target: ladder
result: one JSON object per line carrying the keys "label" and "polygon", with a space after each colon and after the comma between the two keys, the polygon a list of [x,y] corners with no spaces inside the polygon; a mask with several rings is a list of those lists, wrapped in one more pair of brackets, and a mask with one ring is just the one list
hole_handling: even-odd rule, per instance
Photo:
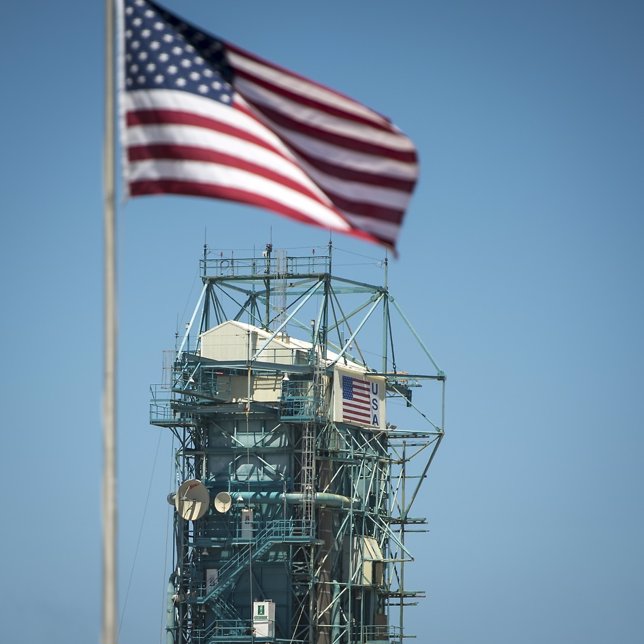
{"label": "ladder", "polygon": [[308,422],[304,424],[301,445],[301,477],[302,509],[303,533],[312,536],[314,532],[315,470],[315,422]]}

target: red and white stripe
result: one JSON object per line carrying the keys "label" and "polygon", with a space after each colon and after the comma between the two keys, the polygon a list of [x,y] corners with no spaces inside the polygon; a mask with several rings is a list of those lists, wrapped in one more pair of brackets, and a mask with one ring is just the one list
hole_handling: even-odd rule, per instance
{"label": "red and white stripe", "polygon": [[342,403],[343,421],[351,423],[371,424],[371,403],[370,386],[368,382],[355,379],[352,379],[352,400],[343,398]]}
{"label": "red and white stripe", "polygon": [[229,44],[228,57],[235,74],[235,93],[232,107],[185,91],[161,89],[129,91],[122,96],[125,119],[126,178],[131,195],[170,193],[223,198],[266,208],[291,218],[393,247],[417,177],[417,157],[412,142],[385,118],[349,98],[260,59]]}

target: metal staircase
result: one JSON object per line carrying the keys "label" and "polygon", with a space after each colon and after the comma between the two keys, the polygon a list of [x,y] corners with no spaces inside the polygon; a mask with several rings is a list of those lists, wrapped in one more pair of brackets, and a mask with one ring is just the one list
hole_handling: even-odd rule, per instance
{"label": "metal staircase", "polygon": [[221,598],[217,598],[212,603],[220,618],[210,624],[208,628],[202,629],[196,629],[193,633],[193,641],[197,644],[209,644],[210,642],[227,641],[233,640],[236,638],[243,638],[247,635],[248,623],[240,618],[235,608]]}
{"label": "metal staircase", "polygon": [[240,575],[248,566],[251,562],[259,559],[273,548],[276,544],[289,543],[307,543],[311,541],[311,535],[304,520],[289,519],[291,520],[275,520],[256,535],[253,545],[247,545],[224,565],[219,571],[218,583],[209,591],[203,583],[190,592],[187,601],[201,605],[221,598],[222,594],[232,586]]}

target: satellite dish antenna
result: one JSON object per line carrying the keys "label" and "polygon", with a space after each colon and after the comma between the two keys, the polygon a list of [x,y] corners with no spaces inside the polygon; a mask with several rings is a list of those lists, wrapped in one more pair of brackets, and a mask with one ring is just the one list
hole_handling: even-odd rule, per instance
{"label": "satellite dish antenna", "polygon": [[178,513],[186,520],[198,520],[206,514],[210,500],[210,494],[204,484],[195,479],[190,479],[181,484],[175,497],[175,507]]}
{"label": "satellite dish antenna", "polygon": [[232,496],[227,492],[223,491],[218,493],[215,497],[214,502],[214,506],[217,511],[221,513],[225,513],[229,511],[232,505]]}

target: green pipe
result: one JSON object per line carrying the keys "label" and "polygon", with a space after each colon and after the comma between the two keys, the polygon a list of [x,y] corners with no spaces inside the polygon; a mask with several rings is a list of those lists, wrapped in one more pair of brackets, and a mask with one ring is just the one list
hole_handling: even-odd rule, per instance
{"label": "green pipe", "polygon": [[340,638],[340,607],[339,603],[340,587],[339,582],[333,579],[332,584],[332,600],[331,623],[331,644],[336,644]]}
{"label": "green pipe", "polygon": [[[272,504],[281,503],[285,501],[288,504],[297,504],[302,502],[304,498],[304,494],[300,492],[270,492],[266,493],[247,491],[230,492],[234,501],[240,501],[261,504],[261,503]],[[351,499],[341,495],[330,493],[320,492],[316,492],[314,496],[314,504],[340,508],[351,508]]]}
{"label": "green pipe", "polygon": [[166,625],[166,644],[175,644],[174,631],[175,633],[174,604],[174,593],[175,591],[172,579],[170,579],[167,589]]}

